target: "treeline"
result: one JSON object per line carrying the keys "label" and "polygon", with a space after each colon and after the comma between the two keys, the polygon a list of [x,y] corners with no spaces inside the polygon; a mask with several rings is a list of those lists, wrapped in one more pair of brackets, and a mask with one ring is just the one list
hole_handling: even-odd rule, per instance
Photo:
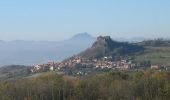
{"label": "treeline", "polygon": [[58,75],[55,73],[47,73],[37,77],[23,79],[11,82],[0,82],[0,100],[169,100],[170,96],[170,72],[149,71],[141,72],[143,71],[139,72],[111,72],[103,74],[96,75],[90,76],[84,79],[80,79],[72,77],[66,76],[62,76]]}

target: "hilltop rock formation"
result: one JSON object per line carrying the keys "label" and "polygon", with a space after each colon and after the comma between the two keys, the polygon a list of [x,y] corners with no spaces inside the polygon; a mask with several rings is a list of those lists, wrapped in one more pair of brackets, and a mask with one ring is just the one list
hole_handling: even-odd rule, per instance
{"label": "hilltop rock formation", "polygon": [[137,46],[139,45],[132,44],[125,42],[119,42],[112,40],[110,36],[99,36],[92,46],[93,47],[89,48],[83,52],[79,54],[81,55],[80,56],[87,58],[99,58],[105,56],[113,56],[120,55],[118,56],[125,55],[129,55],[141,52],[145,49],[141,46]]}

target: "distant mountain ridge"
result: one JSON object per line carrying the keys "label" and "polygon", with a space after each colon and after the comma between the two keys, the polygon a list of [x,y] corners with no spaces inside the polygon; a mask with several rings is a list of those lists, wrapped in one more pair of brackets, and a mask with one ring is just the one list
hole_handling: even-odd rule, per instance
{"label": "distant mountain ridge", "polygon": [[51,61],[60,61],[66,59],[66,58],[74,55],[84,50],[90,46],[95,40],[96,39],[87,33],[80,33],[67,40],[63,41],[25,41],[21,40],[13,41],[5,42],[7,41],[1,41],[0,44],[0,66],[9,65],[32,65],[41,63],[45,63]]}
{"label": "distant mountain ridge", "polygon": [[132,44],[125,42],[119,42],[112,40],[110,36],[99,36],[92,46],[93,47],[89,48],[83,52],[79,54],[81,55],[80,56],[87,58],[95,58],[111,55],[111,56],[120,55],[126,55],[133,54],[139,52],[141,52],[145,49],[141,46],[140,46],[130,43]]}

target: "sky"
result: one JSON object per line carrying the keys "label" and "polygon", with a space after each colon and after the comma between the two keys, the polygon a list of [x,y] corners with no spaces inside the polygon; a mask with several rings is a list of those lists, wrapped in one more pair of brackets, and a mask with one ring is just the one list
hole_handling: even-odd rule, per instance
{"label": "sky", "polygon": [[0,40],[39,40],[48,40],[57,41],[64,40],[72,36],[77,33],[87,32],[94,36],[103,35],[109,35],[113,37],[121,37],[125,38],[136,37],[147,37],[151,38],[164,37],[170,37],[170,0],[0,0]]}

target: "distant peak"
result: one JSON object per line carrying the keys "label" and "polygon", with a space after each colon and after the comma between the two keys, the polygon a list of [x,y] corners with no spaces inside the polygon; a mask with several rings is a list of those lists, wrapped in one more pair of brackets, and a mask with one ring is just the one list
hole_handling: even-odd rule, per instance
{"label": "distant peak", "polygon": [[81,38],[79,39],[84,38],[93,38],[93,36],[92,36],[86,32],[82,33],[79,33],[73,36],[72,39],[74,39]]}
{"label": "distant peak", "polygon": [[86,32],[82,32],[84,33],[78,33],[78,35],[90,35]]}
{"label": "distant peak", "polygon": [[73,36],[92,36],[86,32],[83,33],[79,33]]}

